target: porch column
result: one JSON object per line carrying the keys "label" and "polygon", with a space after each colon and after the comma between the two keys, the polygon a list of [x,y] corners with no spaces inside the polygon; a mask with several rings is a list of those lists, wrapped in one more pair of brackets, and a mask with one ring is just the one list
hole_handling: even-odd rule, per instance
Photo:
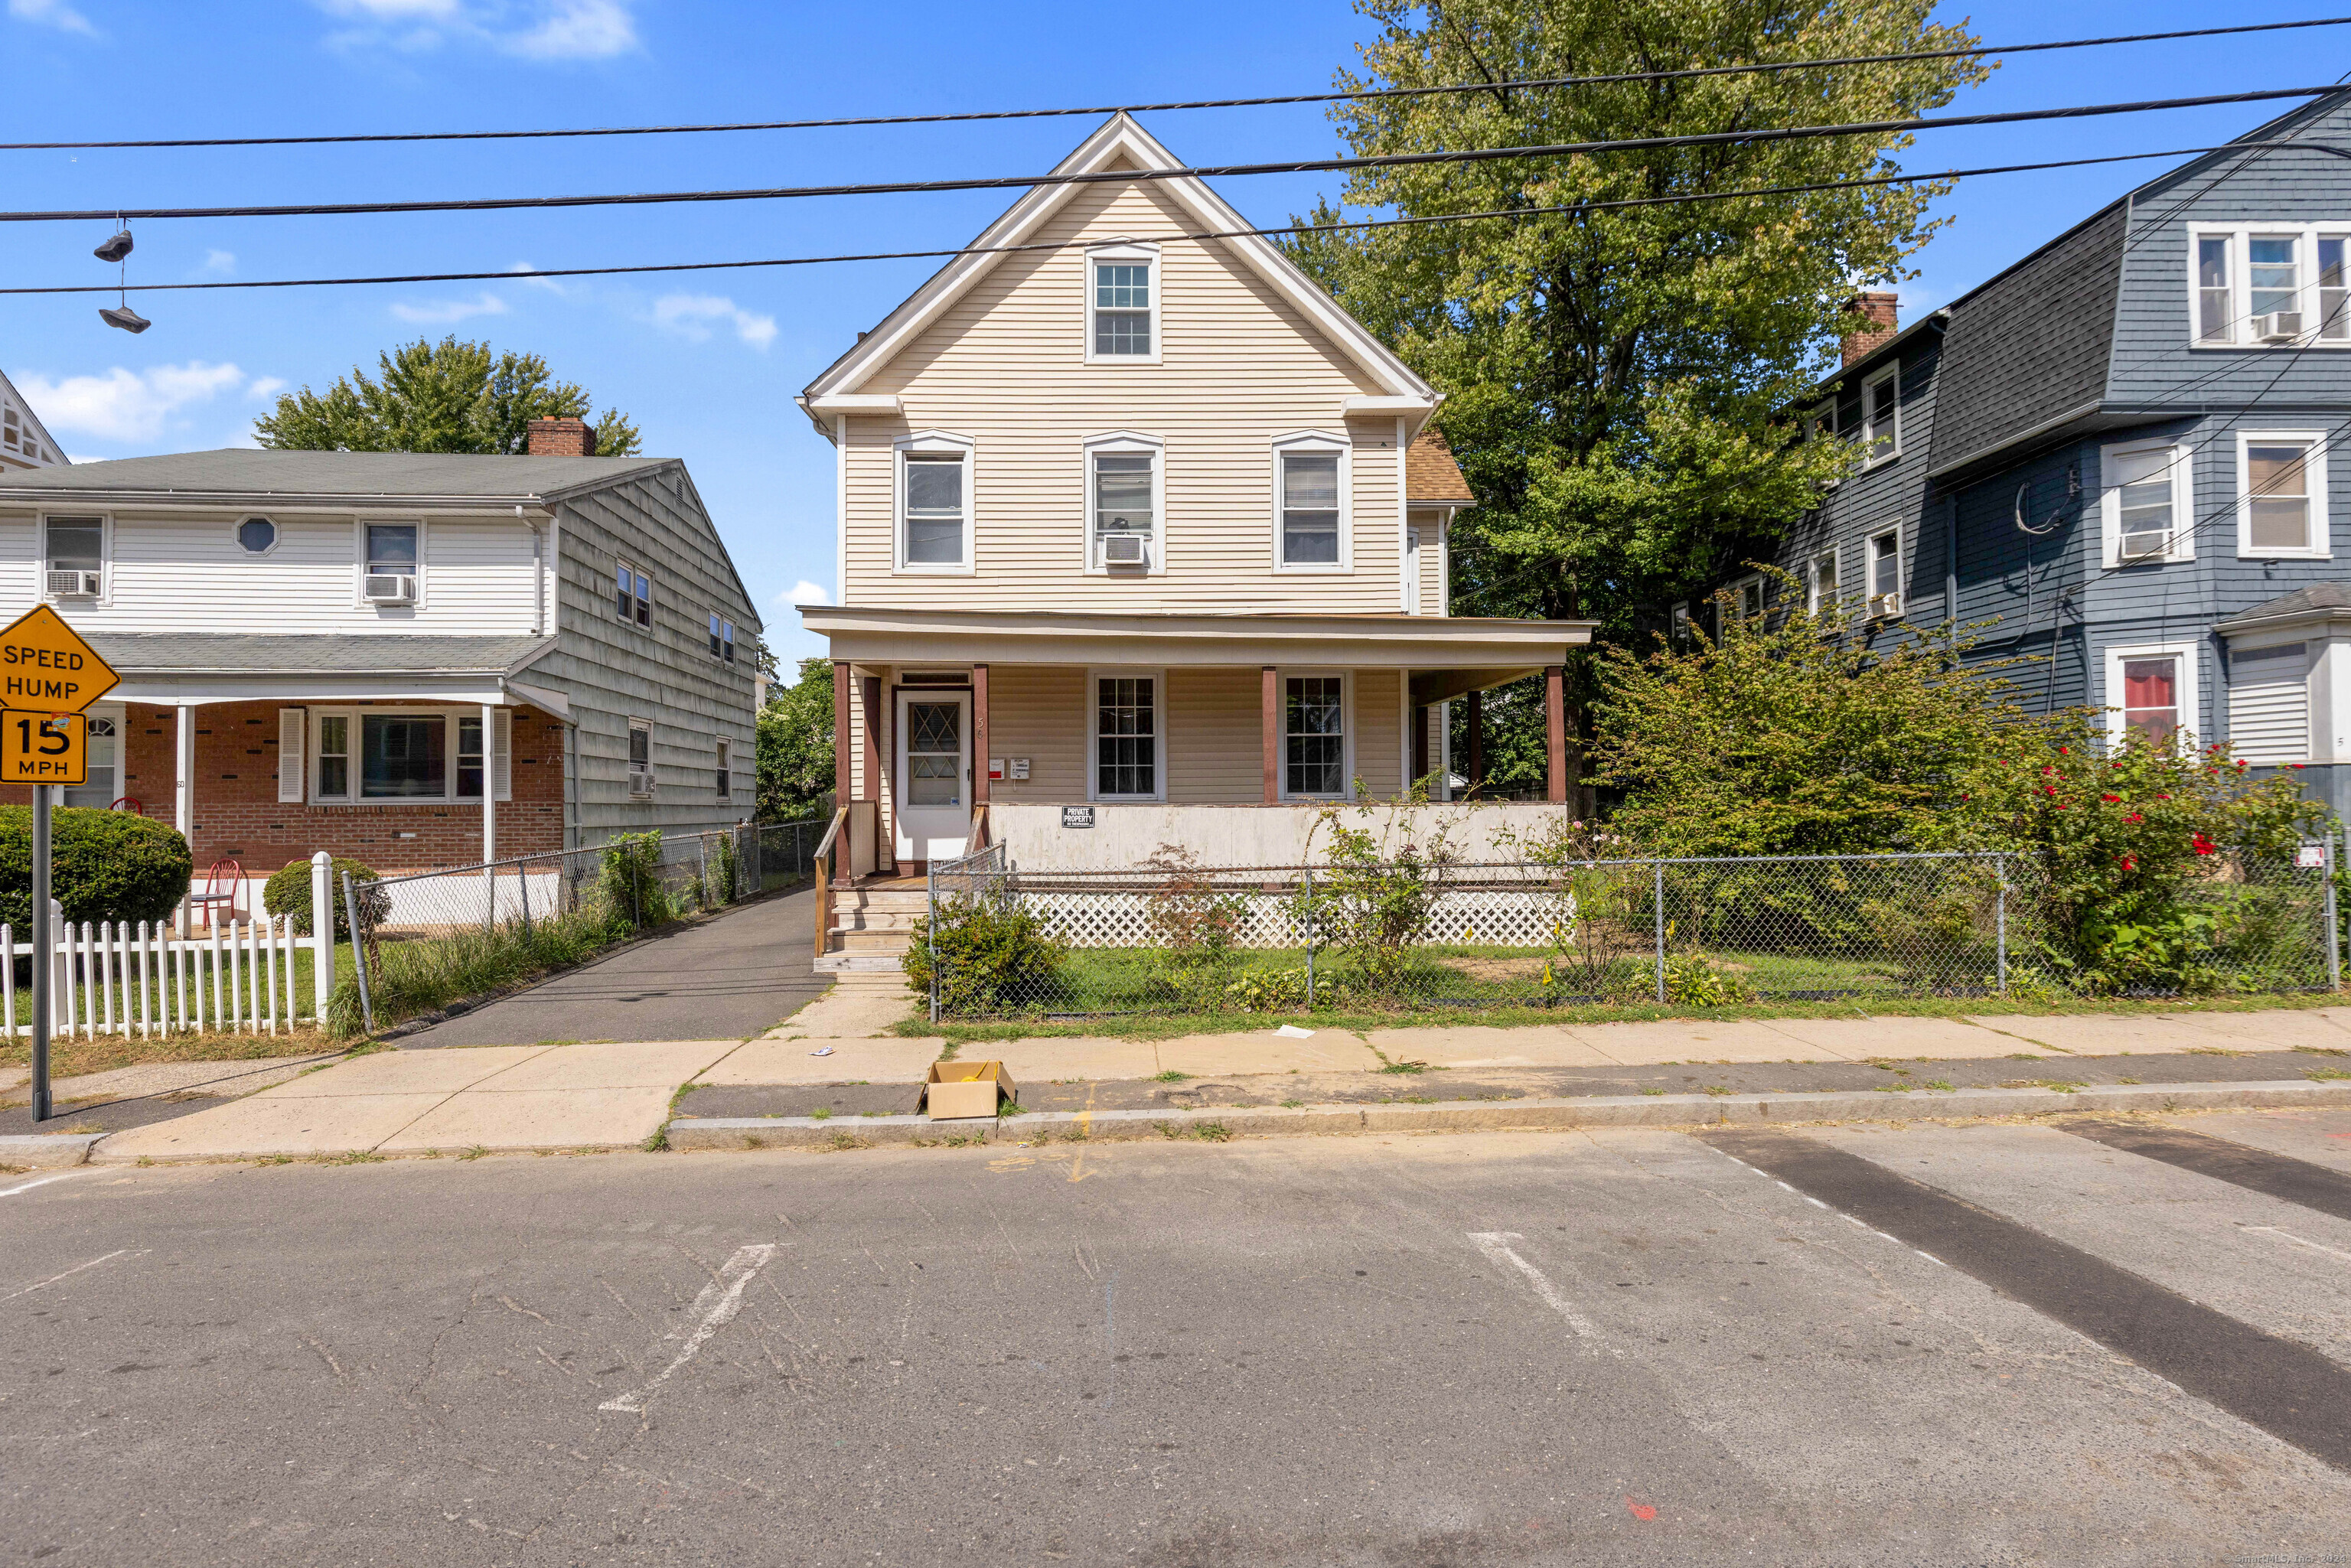
{"label": "porch column", "polygon": [[1468,751],[1466,796],[1471,799],[1477,799],[1484,780],[1482,745],[1482,691],[1474,689],[1467,694],[1467,711]]}
{"label": "porch column", "polygon": [[[1415,704],[1411,708],[1411,780],[1415,782],[1427,779],[1431,773],[1429,735],[1429,706]],[[1438,799],[1438,789],[1431,789],[1430,799]]]}
{"label": "porch column", "polygon": [[[173,808],[175,827],[193,850],[193,783],[194,765],[194,705],[181,703],[175,708],[175,746]],[[183,899],[179,911],[180,934],[184,939],[190,933],[190,908]],[[127,741],[118,739],[118,758]]]}
{"label": "porch column", "polygon": [[482,793],[482,859],[486,863],[496,859],[496,706],[486,703],[481,707],[483,774]]}
{"label": "porch column", "polygon": [[1545,669],[1544,706],[1546,738],[1548,800],[1552,803],[1564,803],[1567,799],[1568,777],[1563,696],[1564,667],[1553,664]]}
{"label": "porch column", "polygon": [[973,743],[974,752],[972,798],[975,806],[986,804],[989,799],[988,759],[990,744],[989,725],[988,667],[986,664],[974,664],[971,674],[973,691]]}
{"label": "porch column", "polygon": [[[835,754],[835,790],[837,810],[853,805],[851,703],[852,674],[849,663],[836,660],[833,666],[834,685],[833,703]],[[837,836],[833,851],[833,884],[840,889],[853,885],[848,832]]]}
{"label": "porch column", "polygon": [[1270,664],[1261,667],[1261,725],[1262,801],[1268,805],[1278,804],[1280,799],[1281,730],[1280,682],[1277,668]]}
{"label": "porch column", "polygon": [[882,678],[869,674],[861,678],[864,798],[874,804],[875,862],[878,868],[886,862],[894,872],[894,833],[888,843],[883,842],[883,764],[881,742],[881,711],[883,700]]}

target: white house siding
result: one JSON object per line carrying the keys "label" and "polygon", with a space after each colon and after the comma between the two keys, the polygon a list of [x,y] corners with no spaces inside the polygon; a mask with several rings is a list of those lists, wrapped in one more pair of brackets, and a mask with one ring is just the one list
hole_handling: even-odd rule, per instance
{"label": "white house siding", "polygon": [[[866,390],[901,396],[897,416],[852,415],[846,421],[847,603],[966,608],[1375,612],[1397,609],[1401,538],[1396,418],[1343,419],[1342,400],[1381,391],[1219,242],[1165,241],[1161,253],[1157,364],[1085,364],[1085,252],[1076,248],[1008,256],[889,363]],[[893,442],[921,430],[948,433],[974,440],[975,573],[946,575],[893,572]],[[1145,577],[1085,571],[1083,441],[1117,431],[1164,440],[1165,569]],[[1273,570],[1273,440],[1313,429],[1351,439],[1352,573],[1282,573]],[[1197,227],[1161,190],[1106,185],[1083,190],[1035,236],[1041,241],[1173,235]]]}

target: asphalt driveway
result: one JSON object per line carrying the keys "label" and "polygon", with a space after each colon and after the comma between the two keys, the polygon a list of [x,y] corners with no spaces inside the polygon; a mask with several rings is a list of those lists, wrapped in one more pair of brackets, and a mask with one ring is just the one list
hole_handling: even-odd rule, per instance
{"label": "asphalt driveway", "polygon": [[757,902],[628,946],[593,963],[401,1040],[403,1048],[526,1044],[557,1040],[653,1040],[749,1038],[777,1024],[829,988],[831,979],[813,971],[813,891],[806,889]]}

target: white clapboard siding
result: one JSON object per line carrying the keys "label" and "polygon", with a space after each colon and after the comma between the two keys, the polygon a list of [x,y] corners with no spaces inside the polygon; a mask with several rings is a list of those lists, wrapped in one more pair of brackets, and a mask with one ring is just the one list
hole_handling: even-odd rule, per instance
{"label": "white clapboard siding", "polygon": [[2293,643],[2278,647],[2232,651],[2230,658],[2229,732],[2235,756],[2256,766],[2307,762],[2310,755],[2309,696],[2304,643]]}
{"label": "white clapboard siding", "polygon": [[[1165,241],[1161,249],[1158,364],[1113,365],[1084,363],[1086,254],[1076,248],[1008,256],[876,375],[868,391],[900,394],[901,415],[850,417],[847,440],[848,602],[932,607],[1303,612],[1395,613],[1400,595],[1399,453],[1395,417],[1343,418],[1343,400],[1383,390],[1220,242]],[[893,572],[894,442],[908,431],[944,431],[974,440],[975,575],[938,576]],[[1124,430],[1164,441],[1165,570],[1118,578],[1084,570],[1086,497],[1081,446],[1087,437]],[[1352,572],[1334,574],[1280,573],[1272,569],[1273,442],[1312,430],[1350,439]],[[1035,235],[1040,241],[1178,235],[1199,226],[1161,190],[1108,184],[1082,189]]]}
{"label": "white clapboard siding", "polygon": [[[358,600],[359,536],[351,517],[277,516],[278,543],[264,556],[249,555],[236,543],[233,516],[117,511],[113,516],[104,599],[65,605],[68,619],[84,632],[148,632],[177,624],[216,632],[515,634],[529,632],[535,607],[532,532],[512,518],[430,519],[424,536],[423,599],[415,609],[381,610]],[[37,517],[28,509],[0,514],[0,594],[33,600]]]}

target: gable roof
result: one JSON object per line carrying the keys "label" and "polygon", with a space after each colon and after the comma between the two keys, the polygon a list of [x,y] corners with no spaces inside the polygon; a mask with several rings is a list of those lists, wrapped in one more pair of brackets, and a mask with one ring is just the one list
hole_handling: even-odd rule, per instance
{"label": "gable roof", "polygon": [[[950,261],[807,386],[800,400],[804,406],[820,398],[858,394],[875,374],[1002,260],[1005,253],[971,254],[1021,243],[1087,186],[1076,183],[1033,186],[970,242],[970,250]],[[1308,277],[1280,248],[1260,234],[1240,234],[1217,242],[1252,269],[1369,376],[1385,396],[1416,399],[1434,406],[1440,395]],[[1158,172],[1185,166],[1125,112],[1112,116],[1051,170],[1053,174],[1094,173],[1126,165]],[[1255,227],[1196,176],[1151,180],[1196,220],[1200,232],[1242,230]],[[1165,239],[1179,236],[1136,235],[1137,239]]]}
{"label": "gable roof", "polygon": [[59,466],[70,466],[70,462],[23,395],[4,374],[0,372],[0,403],[15,407],[27,431],[37,434],[47,463]]}
{"label": "gable roof", "polygon": [[1434,424],[1426,425],[1406,448],[1405,460],[1407,503],[1456,503],[1473,506],[1477,500],[1443,436]]}
{"label": "gable roof", "polygon": [[679,463],[676,459],[392,453],[231,448],[132,458],[0,475],[0,501],[17,495],[27,498],[125,497],[242,500],[246,498],[357,500],[541,502]]}

